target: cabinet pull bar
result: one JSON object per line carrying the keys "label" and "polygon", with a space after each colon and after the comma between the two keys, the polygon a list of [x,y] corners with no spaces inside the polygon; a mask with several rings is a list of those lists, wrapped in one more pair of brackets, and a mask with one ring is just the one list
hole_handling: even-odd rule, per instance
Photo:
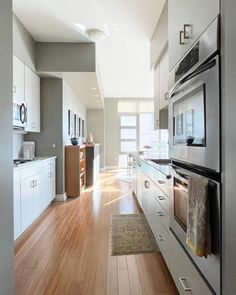
{"label": "cabinet pull bar", "polygon": [[179,280],[183,289],[183,290],[187,292],[187,291],[191,291],[193,289],[191,288],[188,286],[186,286],[186,284],[187,278],[185,277],[179,277]]}
{"label": "cabinet pull bar", "polygon": [[181,41],[183,40],[184,32],[185,31],[180,31],[179,34],[179,41],[180,45],[185,45],[185,42]]}

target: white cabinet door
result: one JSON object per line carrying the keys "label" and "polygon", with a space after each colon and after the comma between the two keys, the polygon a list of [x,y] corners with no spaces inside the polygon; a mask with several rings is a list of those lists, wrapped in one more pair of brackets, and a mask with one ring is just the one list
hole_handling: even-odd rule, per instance
{"label": "white cabinet door", "polygon": [[27,124],[26,131],[31,132],[40,132],[40,78],[32,71],[26,66],[25,67],[25,99],[27,106]]}
{"label": "white cabinet door", "polygon": [[21,183],[21,217],[22,231],[23,231],[34,221],[35,215],[35,210],[34,191],[34,182],[35,178],[33,177],[32,177],[24,179]]}
{"label": "white cabinet door", "polygon": [[34,180],[34,209],[35,207],[34,214],[34,219],[35,219],[41,214],[43,210],[42,207],[43,207],[42,204],[41,187],[45,186],[43,185],[45,184],[41,182],[41,174],[40,174],[33,176]]}
{"label": "white cabinet door", "polygon": [[167,108],[168,106],[167,94],[168,92],[168,85],[169,67],[169,59],[168,50],[166,50],[160,61],[159,68],[160,66],[160,71],[159,75],[160,79],[160,98],[159,109]]}
{"label": "white cabinet door", "polygon": [[[176,64],[183,56],[187,51],[206,29],[219,13],[220,11],[220,0],[197,0],[199,1],[191,0],[168,0],[168,19],[169,41],[169,48],[170,62],[169,67],[171,71]],[[191,38],[187,39],[184,39],[182,34],[181,43],[180,40],[180,32],[184,30],[184,25],[191,25]]]}
{"label": "white cabinet door", "polygon": [[21,104],[25,99],[24,79],[24,63],[19,60],[16,56],[13,56],[13,102],[19,104]]}
{"label": "white cabinet door", "polygon": [[21,187],[20,182],[16,182],[15,184],[14,182],[14,239],[18,239],[17,238],[21,233]]}
{"label": "white cabinet door", "polygon": [[160,75],[159,71],[160,71],[159,63],[154,70],[154,128],[155,130],[159,129],[159,119],[160,101]]}
{"label": "white cabinet door", "polygon": [[137,192],[136,196],[140,206],[141,206],[142,209],[142,193],[143,195],[142,188],[143,183],[142,176],[142,170],[141,165],[140,167],[138,163],[137,168]]}

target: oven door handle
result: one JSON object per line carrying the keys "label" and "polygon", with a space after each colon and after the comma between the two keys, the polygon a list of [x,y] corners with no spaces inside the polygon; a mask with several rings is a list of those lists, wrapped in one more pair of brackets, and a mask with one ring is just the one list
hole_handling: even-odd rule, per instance
{"label": "oven door handle", "polygon": [[183,176],[184,175],[176,170],[181,169],[179,167],[172,164],[169,165],[173,168],[174,172],[178,178],[180,180],[185,183],[188,183],[188,179],[187,178]]}
{"label": "oven door handle", "polygon": [[201,65],[196,69],[192,72],[188,74],[189,75],[183,77],[180,81],[177,82],[173,88],[169,91],[168,98],[171,99],[179,87],[188,81],[200,74],[208,70],[209,69],[213,68],[216,64],[216,60],[214,59],[206,63]]}

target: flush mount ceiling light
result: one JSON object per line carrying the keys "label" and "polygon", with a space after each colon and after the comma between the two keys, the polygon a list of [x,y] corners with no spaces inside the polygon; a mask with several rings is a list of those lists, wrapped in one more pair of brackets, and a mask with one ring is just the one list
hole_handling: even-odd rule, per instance
{"label": "flush mount ceiling light", "polygon": [[99,95],[97,94],[94,95],[95,97],[99,97]]}
{"label": "flush mount ceiling light", "polygon": [[87,27],[82,24],[76,23],[74,24],[80,32],[92,41],[97,42],[102,40],[110,34],[107,31],[96,28],[85,28]]}
{"label": "flush mount ceiling light", "polygon": [[85,32],[86,36],[90,39],[95,42],[103,40],[106,36],[107,36],[105,32],[99,29],[93,28],[88,28],[90,29],[86,29]]}

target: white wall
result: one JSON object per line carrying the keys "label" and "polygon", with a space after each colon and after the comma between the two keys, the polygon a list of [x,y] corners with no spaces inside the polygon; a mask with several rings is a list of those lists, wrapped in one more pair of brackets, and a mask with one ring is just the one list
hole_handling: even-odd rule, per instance
{"label": "white wall", "polygon": [[99,143],[101,144],[100,149],[101,154],[100,163],[102,169],[104,167],[105,147],[105,133],[104,110],[102,109],[87,109],[87,134],[92,133],[93,137],[95,143]]}
{"label": "white wall", "polygon": [[84,128],[85,132],[85,136],[84,138],[80,138],[80,143],[81,145],[86,138],[87,134],[86,129],[87,131],[87,110],[83,103],[82,103],[78,97],[73,91],[69,85],[63,80],[63,137],[64,145],[66,145],[71,144],[70,140],[71,136],[69,135],[68,134],[68,110],[71,110],[76,114],[82,119],[86,122]]}
{"label": "white wall", "polygon": [[0,178],[0,295],[10,295],[14,294],[13,271],[14,267],[13,262],[13,251],[14,247],[13,238],[13,172],[12,161],[13,147],[12,114],[12,79],[13,75],[12,66],[12,56],[13,52],[12,35],[12,1],[8,0],[0,0],[0,66],[0,116],[1,120],[0,129],[1,138],[0,145],[0,165],[1,169]]}

